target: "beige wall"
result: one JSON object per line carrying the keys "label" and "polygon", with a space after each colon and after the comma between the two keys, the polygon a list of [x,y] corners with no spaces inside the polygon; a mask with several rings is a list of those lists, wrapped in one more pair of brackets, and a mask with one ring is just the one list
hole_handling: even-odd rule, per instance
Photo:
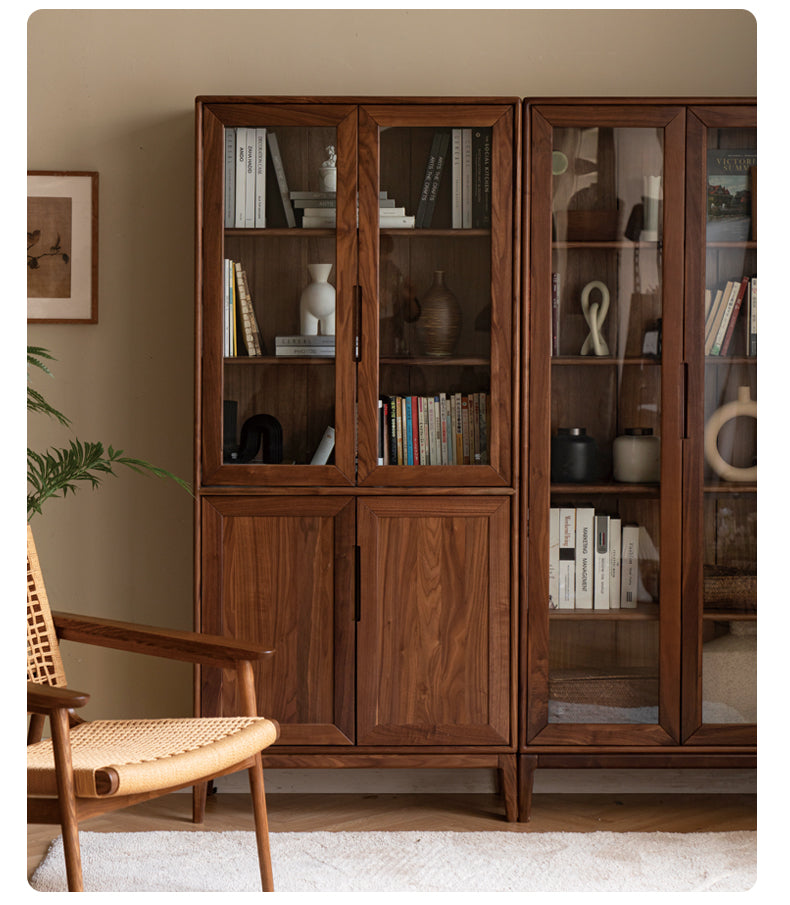
{"label": "beige wall", "polygon": [[[28,328],[28,342],[49,348],[57,357],[54,379],[35,380],[72,419],[78,437],[110,443],[190,478],[192,470],[193,390],[193,100],[199,94],[626,95],[752,95],[756,93],[756,22],[744,11],[330,10],[263,11],[169,10],[41,10],[29,19],[28,76],[28,168],[100,172],[100,245],[99,324],[94,326],[39,325]],[[126,474],[99,490],[52,502],[33,523],[54,607],[180,627],[192,625],[192,505],[189,497],[173,485]],[[88,715],[174,715],[191,711],[190,668],[135,657],[74,648],[66,653],[71,684],[94,693]],[[69,434],[37,418],[29,427],[29,443],[35,448],[65,441]],[[110,690],[118,678],[128,691]]]}

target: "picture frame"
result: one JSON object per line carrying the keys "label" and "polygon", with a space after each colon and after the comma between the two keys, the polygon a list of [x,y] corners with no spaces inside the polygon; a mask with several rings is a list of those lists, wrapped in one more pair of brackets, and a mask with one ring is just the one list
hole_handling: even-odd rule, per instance
{"label": "picture frame", "polygon": [[98,173],[91,171],[27,171],[28,241],[27,278],[28,284],[27,323],[59,323],[94,324],[98,322]]}

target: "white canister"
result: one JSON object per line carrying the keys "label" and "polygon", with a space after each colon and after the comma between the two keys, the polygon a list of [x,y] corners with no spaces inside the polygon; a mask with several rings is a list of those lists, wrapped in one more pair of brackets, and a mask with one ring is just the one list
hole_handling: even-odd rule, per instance
{"label": "white canister", "polygon": [[651,428],[627,428],[623,435],[617,437],[613,444],[613,466],[615,481],[630,483],[652,483],[660,481],[660,438],[654,435]]}

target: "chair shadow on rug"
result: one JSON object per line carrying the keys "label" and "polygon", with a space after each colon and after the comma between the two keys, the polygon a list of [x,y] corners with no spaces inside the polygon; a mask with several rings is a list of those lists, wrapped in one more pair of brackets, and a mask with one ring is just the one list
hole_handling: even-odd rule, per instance
{"label": "chair shadow on rug", "polygon": [[[274,652],[222,637],[189,632],[156,629],[116,621],[50,611],[32,532],[28,526],[27,557],[27,616],[28,712],[31,716],[28,735],[28,823],[61,825],[69,891],[83,891],[83,883],[78,828],[80,820],[193,786],[196,790],[194,820],[200,823],[206,782],[244,768],[249,770],[262,889],[271,892],[273,885],[261,753],[279,737],[278,723],[257,716],[252,663],[268,659]],[[241,716],[234,717],[112,721],[84,721],[72,712],[86,703],[90,695],[67,687],[57,639],[80,642],[236,670]],[[42,739],[46,718],[50,717],[51,739]]]}

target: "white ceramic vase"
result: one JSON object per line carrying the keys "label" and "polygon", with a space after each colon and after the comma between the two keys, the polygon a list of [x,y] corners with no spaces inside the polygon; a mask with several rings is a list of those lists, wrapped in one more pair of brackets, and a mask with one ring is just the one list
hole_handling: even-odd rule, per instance
{"label": "white ceramic vase", "polygon": [[302,335],[318,335],[320,326],[320,335],[335,335],[335,314],[336,294],[335,289],[328,281],[333,264],[309,264],[307,269],[311,277],[311,281],[301,294],[300,303],[300,322]]}

